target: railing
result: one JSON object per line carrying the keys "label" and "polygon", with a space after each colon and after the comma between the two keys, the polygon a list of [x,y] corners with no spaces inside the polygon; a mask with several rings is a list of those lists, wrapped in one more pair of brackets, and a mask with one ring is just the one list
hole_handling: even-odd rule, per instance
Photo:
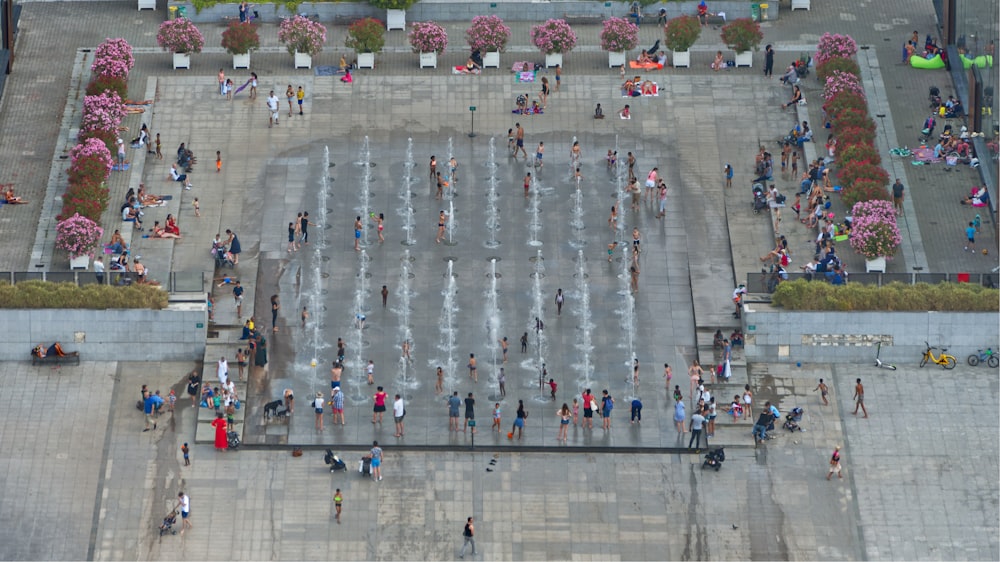
{"label": "railing", "polygon": [[[80,286],[92,284],[102,284],[122,286],[131,284],[135,282],[136,276],[134,272],[107,271],[101,274],[90,271],[72,271],[68,272],[0,272],[0,283],[5,282],[15,284],[26,281],[69,282]],[[205,273],[200,271],[183,271],[181,272],[169,272],[165,279],[157,279],[168,293],[198,292],[206,292]]]}
{"label": "railing", "polygon": [[[880,286],[894,282],[900,282],[905,284],[928,283],[955,282],[977,283],[985,286],[1000,287],[1000,275],[993,273],[850,273],[847,279],[848,283],[872,284]],[[769,293],[768,288],[772,273],[751,272],[746,274],[746,288],[749,293]],[[805,279],[806,275],[801,272],[788,272],[788,280]],[[823,273],[812,274],[812,280],[818,282],[828,282]]]}

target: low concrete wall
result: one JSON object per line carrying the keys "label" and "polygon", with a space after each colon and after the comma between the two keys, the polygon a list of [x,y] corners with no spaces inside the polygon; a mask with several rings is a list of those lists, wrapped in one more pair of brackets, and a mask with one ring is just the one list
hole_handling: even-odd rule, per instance
{"label": "low concrete wall", "polygon": [[[597,1],[575,1],[499,0],[495,2],[435,2],[431,0],[418,2],[407,11],[407,22],[435,20],[440,22],[459,21],[470,21],[474,15],[497,15],[507,21],[540,22],[550,18],[561,18],[565,16],[585,16],[620,17],[627,14],[629,3]],[[366,2],[306,3],[299,4],[296,13],[317,14],[323,23],[335,22],[336,18],[357,18],[370,16],[385,20],[385,10],[376,9]],[[238,16],[238,4],[219,4],[203,9],[199,14],[190,2],[169,2],[169,5],[184,6],[188,17],[196,23],[211,22],[221,22],[223,17]],[[728,20],[750,16],[752,3],[748,1],[713,1],[708,4],[712,12],[726,12]],[[673,17],[684,14],[695,15],[697,1],[687,2],[674,2],[652,5],[644,8],[644,14],[656,16],[660,8],[666,9],[668,16]],[[283,5],[256,3],[257,10],[263,22],[276,22],[291,15]],[[768,3],[767,17],[770,21],[778,18],[778,1]],[[464,40],[452,43],[464,45]]]}
{"label": "low concrete wall", "polygon": [[182,303],[160,310],[132,309],[118,310],[65,310],[51,309],[29,310],[0,310],[0,360],[11,361],[30,360],[30,351],[36,345],[42,344],[47,346],[58,340],[66,351],[80,351],[82,361],[146,360],[153,361],[202,360],[204,353],[208,320],[204,304]]}
{"label": "low concrete wall", "polygon": [[967,356],[981,348],[990,347],[996,349],[1000,339],[1000,326],[997,313],[935,312],[814,312],[788,311],[763,304],[751,303],[749,312],[743,314],[743,326],[747,337],[745,348],[747,361],[778,362],[800,362],[861,363],[873,361],[877,341],[883,341],[881,358],[890,362],[914,364],[918,363],[927,341],[933,346],[945,347],[964,365]]}

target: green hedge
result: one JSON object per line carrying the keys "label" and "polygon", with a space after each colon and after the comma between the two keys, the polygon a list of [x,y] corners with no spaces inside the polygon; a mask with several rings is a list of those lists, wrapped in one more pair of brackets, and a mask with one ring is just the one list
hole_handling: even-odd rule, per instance
{"label": "green hedge", "polygon": [[791,310],[830,311],[912,311],[917,312],[934,311],[983,312],[1000,312],[1000,292],[996,289],[988,289],[978,284],[964,283],[942,283],[934,284],[920,283],[913,285],[896,282],[882,286],[854,283],[838,286],[819,281],[796,280],[780,284],[772,297],[772,304]]}
{"label": "green hedge", "polygon": [[80,287],[73,283],[55,283],[39,281],[26,281],[12,285],[8,283],[0,283],[0,308],[17,309],[49,309],[53,308],[68,309],[164,309],[168,303],[168,294],[159,287],[148,285],[134,285],[125,287],[91,284]]}

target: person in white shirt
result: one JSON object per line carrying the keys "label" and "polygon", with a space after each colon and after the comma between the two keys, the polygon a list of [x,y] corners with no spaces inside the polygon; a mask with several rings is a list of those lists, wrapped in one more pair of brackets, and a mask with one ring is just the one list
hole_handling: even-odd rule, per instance
{"label": "person in white shirt", "polygon": [[279,100],[272,89],[266,101],[267,107],[270,113],[269,120],[269,129],[274,125],[279,124],[279,116],[278,112],[279,106]]}
{"label": "person in white shirt", "polygon": [[404,402],[400,395],[396,393],[393,404],[393,413],[395,424],[396,434],[395,432],[395,437],[400,437],[404,435],[404,424],[403,422],[405,414],[405,407]]}
{"label": "person in white shirt", "polygon": [[178,495],[178,503],[173,510],[177,511],[179,509],[182,519],[182,527],[180,533],[182,536],[185,529],[190,529],[192,526],[189,516],[190,510],[190,498],[185,493],[181,492]]}
{"label": "person in white shirt", "polygon": [[228,365],[227,361],[225,357],[221,357],[218,363],[217,370],[217,375],[220,385],[225,385],[226,381],[228,377]]}

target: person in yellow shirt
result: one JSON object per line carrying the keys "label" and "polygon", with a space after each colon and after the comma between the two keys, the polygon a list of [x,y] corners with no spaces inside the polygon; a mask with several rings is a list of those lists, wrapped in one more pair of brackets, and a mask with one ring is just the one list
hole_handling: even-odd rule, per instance
{"label": "person in yellow shirt", "polygon": [[300,85],[297,90],[296,94],[299,111],[299,115],[304,115],[303,110],[303,101],[305,96],[305,92],[302,86]]}

